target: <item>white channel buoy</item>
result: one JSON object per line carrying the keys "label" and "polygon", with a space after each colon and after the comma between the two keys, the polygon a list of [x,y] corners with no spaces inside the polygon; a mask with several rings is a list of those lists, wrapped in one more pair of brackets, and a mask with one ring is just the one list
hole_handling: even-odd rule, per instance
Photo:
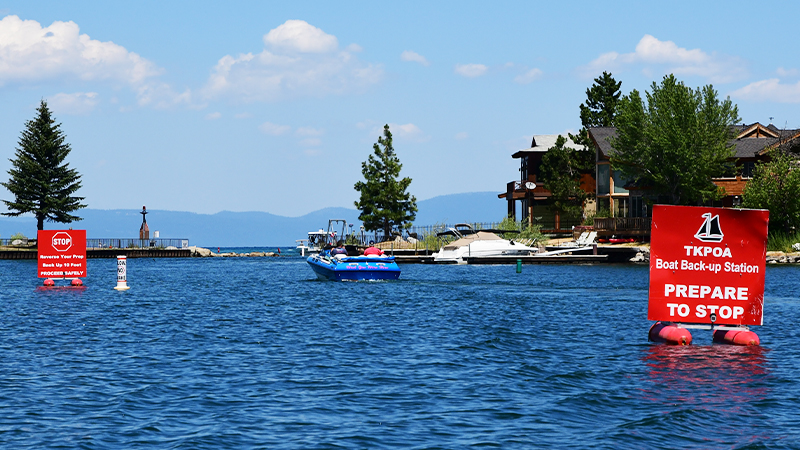
{"label": "white channel buoy", "polygon": [[127,290],[131,288],[127,284],[127,270],[126,255],[117,255],[117,285],[113,288],[118,291]]}

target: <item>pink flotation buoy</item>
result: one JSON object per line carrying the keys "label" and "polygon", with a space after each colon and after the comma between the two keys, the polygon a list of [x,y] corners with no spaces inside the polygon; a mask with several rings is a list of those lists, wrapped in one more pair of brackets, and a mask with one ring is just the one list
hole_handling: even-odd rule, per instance
{"label": "pink flotation buoy", "polygon": [[47,278],[49,279],[45,279],[43,283],[43,286],[50,287],[54,286],[55,284],[54,280]]}
{"label": "pink flotation buoy", "polygon": [[648,338],[654,342],[661,342],[672,345],[690,345],[692,341],[692,336],[688,329],[678,327],[672,324],[664,324],[660,322],[657,322],[650,327]]}
{"label": "pink flotation buoy", "polygon": [[748,330],[715,330],[713,334],[713,341],[719,343],[748,346],[751,345],[760,345],[760,340],[756,333]]}
{"label": "pink flotation buoy", "polygon": [[83,286],[83,282],[79,279],[73,279],[70,284],[72,285],[70,286],[75,286],[80,287],[78,286]]}

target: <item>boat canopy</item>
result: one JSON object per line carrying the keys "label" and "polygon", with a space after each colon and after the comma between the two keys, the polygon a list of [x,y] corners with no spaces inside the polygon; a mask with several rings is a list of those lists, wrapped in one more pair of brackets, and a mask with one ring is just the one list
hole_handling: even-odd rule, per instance
{"label": "boat canopy", "polygon": [[445,250],[454,250],[460,247],[468,245],[475,241],[484,240],[502,240],[504,239],[495,234],[490,232],[482,231],[478,231],[473,234],[468,235],[457,240],[449,243],[442,248]]}

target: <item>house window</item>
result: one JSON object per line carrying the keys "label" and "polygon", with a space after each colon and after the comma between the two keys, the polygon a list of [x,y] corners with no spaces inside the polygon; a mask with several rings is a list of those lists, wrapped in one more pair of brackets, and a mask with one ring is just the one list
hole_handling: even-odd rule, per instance
{"label": "house window", "polygon": [[597,167],[597,195],[608,195],[610,192],[610,166],[607,164],[598,164]]}
{"label": "house window", "polygon": [[639,196],[629,196],[630,202],[630,217],[647,217],[648,211],[647,205],[643,197]]}
{"label": "house window", "polygon": [[748,162],[744,162],[742,169],[742,177],[745,178],[752,178],[755,166],[755,162],[751,161],[746,161]]}
{"label": "house window", "polygon": [[629,217],[630,211],[630,207],[629,209],[630,204],[628,198],[615,198],[614,203],[614,217]]}
{"label": "house window", "polygon": [[528,157],[524,155],[521,159],[521,180],[523,181],[527,181],[528,179]]}
{"label": "house window", "polygon": [[628,190],[623,188],[627,183],[627,179],[623,175],[621,171],[616,170],[613,171],[614,187],[614,194],[623,193],[628,193]]}
{"label": "house window", "polygon": [[610,207],[609,209],[610,202],[609,198],[597,198],[597,206],[596,215],[598,217],[606,217],[610,216]]}

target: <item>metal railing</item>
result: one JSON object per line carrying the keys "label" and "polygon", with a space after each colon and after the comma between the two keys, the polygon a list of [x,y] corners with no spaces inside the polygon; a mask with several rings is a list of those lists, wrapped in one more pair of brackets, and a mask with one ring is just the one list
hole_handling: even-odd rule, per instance
{"label": "metal railing", "polygon": [[148,239],[131,239],[109,238],[91,238],[86,241],[87,248],[98,249],[143,249],[147,248],[158,249],[187,249],[189,246],[189,239],[164,239],[160,238]]}
{"label": "metal railing", "polygon": [[36,244],[36,239],[31,239],[25,238],[21,239],[17,238],[12,239],[10,238],[8,239],[0,239],[0,246],[17,247],[28,247]]}
{"label": "metal railing", "polygon": [[650,230],[652,218],[648,217],[620,217],[618,218],[594,218],[594,229],[597,231],[611,231],[623,234],[627,232],[649,232]]}

